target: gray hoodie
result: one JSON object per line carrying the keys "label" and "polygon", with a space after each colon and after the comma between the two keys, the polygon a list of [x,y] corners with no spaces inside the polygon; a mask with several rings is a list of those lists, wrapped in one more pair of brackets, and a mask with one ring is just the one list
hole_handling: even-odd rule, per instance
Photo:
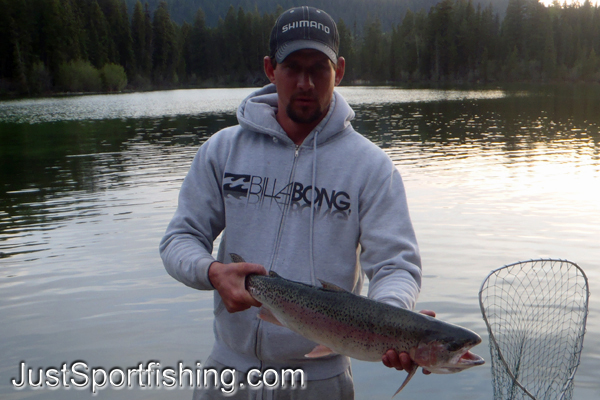
{"label": "gray hoodie", "polygon": [[[239,125],[220,130],[201,146],[182,185],[177,210],[160,245],[160,252],[166,269],[171,276],[189,286],[201,290],[214,290],[207,276],[212,261],[213,241],[223,232],[217,260],[226,263],[230,262],[229,253],[238,253],[248,262],[261,264],[287,279],[315,285],[324,280],[359,294],[365,274],[369,280],[368,297],[407,309],[414,308],[421,284],[420,258],[415,236],[409,216],[404,188],[400,175],[390,159],[382,150],[352,128],[353,111],[340,94],[335,91],[328,113],[300,146],[296,146],[276,121],[277,97],[274,85],[269,85],[251,94],[237,110]],[[258,307],[241,312],[227,313],[218,292],[214,291],[215,301],[215,344],[211,355],[216,361],[241,371],[253,368],[302,368],[308,379],[325,379],[343,372],[350,364],[346,356],[332,355],[317,360],[303,357],[317,345],[285,328],[257,319]]]}

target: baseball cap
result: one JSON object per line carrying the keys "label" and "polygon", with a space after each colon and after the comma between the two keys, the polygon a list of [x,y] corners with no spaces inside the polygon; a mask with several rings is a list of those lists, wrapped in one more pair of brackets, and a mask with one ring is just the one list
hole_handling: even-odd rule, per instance
{"label": "baseball cap", "polygon": [[272,30],[270,40],[270,56],[275,58],[277,63],[281,63],[285,58],[293,52],[303,49],[313,49],[321,51],[325,54],[335,63],[337,63],[339,47],[339,34],[334,20],[325,12],[313,7],[303,6],[289,9],[279,16]]}

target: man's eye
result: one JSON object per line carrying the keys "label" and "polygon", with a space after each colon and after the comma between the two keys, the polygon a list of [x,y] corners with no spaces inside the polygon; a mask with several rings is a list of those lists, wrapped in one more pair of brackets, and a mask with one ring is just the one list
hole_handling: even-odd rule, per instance
{"label": "man's eye", "polygon": [[328,70],[328,65],[326,64],[319,64],[312,68],[312,72],[321,74],[327,72]]}
{"label": "man's eye", "polygon": [[299,66],[295,64],[289,64],[285,65],[285,67],[288,71],[295,72],[299,71]]}

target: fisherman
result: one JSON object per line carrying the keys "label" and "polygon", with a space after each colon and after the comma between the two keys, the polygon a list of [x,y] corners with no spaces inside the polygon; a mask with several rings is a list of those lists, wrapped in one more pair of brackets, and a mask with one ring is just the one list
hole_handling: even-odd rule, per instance
{"label": "fisherman", "polygon": [[[277,390],[268,394],[275,398],[350,399],[354,397],[350,360],[344,355],[331,355],[321,358],[306,358],[316,344],[283,327],[257,319],[260,305],[245,289],[245,276],[274,271],[284,278],[312,285],[320,285],[319,279],[360,294],[365,274],[369,281],[368,297],[399,307],[413,309],[420,289],[421,279],[420,258],[401,178],[392,161],[380,148],[355,131],[350,123],[355,114],[344,98],[334,89],[344,77],[345,59],[338,55],[339,35],[335,22],[326,12],[304,6],[287,10],[277,20],[270,37],[270,55],[264,58],[264,70],[271,83],[248,96],[237,109],[238,125],[217,132],[201,146],[182,185],[177,209],[159,248],[167,272],[186,285],[201,290],[214,290],[215,316],[214,322],[215,344],[203,368],[232,369],[244,373],[252,369],[302,369],[307,379],[305,390]],[[387,367],[409,370],[413,365],[409,355],[391,350],[381,356]],[[259,394],[241,383],[234,398],[266,398],[267,385],[261,385]],[[195,390],[194,399],[218,398],[225,390],[200,387]],[[222,233],[216,260],[212,255],[214,240]],[[249,262],[231,262],[230,253],[237,253]]]}

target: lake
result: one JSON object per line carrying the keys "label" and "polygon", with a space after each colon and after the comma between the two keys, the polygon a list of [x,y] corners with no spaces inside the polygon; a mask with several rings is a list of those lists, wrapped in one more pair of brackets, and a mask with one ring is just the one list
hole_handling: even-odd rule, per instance
{"label": "lake", "polygon": [[[92,397],[90,388],[51,388],[15,390],[10,380],[19,376],[22,361],[36,372],[79,362],[91,369],[136,368],[152,361],[175,368],[180,363],[191,368],[206,359],[212,345],[212,293],[189,289],[166,274],[158,253],[158,244],[175,209],[179,188],[199,145],[217,130],[236,123],[235,108],[252,89],[206,89],[0,101],[0,350],[0,399],[78,399]],[[400,89],[389,87],[343,87],[339,90],[356,110],[355,128],[384,149],[395,162],[405,181],[410,209],[423,260],[423,285],[417,308],[435,310],[440,319],[474,329],[484,340],[474,351],[486,358],[487,364],[455,375],[417,375],[397,398],[408,399],[493,399],[487,331],[478,307],[478,290],[490,270],[521,260],[552,257],[573,260],[586,271],[592,293],[584,348],[575,382],[575,400],[600,399],[600,307],[600,175],[600,89],[592,85],[479,90]],[[352,361],[357,399],[389,399],[406,375],[386,368],[382,364]],[[191,399],[191,389],[153,388],[100,389],[98,399]]]}

